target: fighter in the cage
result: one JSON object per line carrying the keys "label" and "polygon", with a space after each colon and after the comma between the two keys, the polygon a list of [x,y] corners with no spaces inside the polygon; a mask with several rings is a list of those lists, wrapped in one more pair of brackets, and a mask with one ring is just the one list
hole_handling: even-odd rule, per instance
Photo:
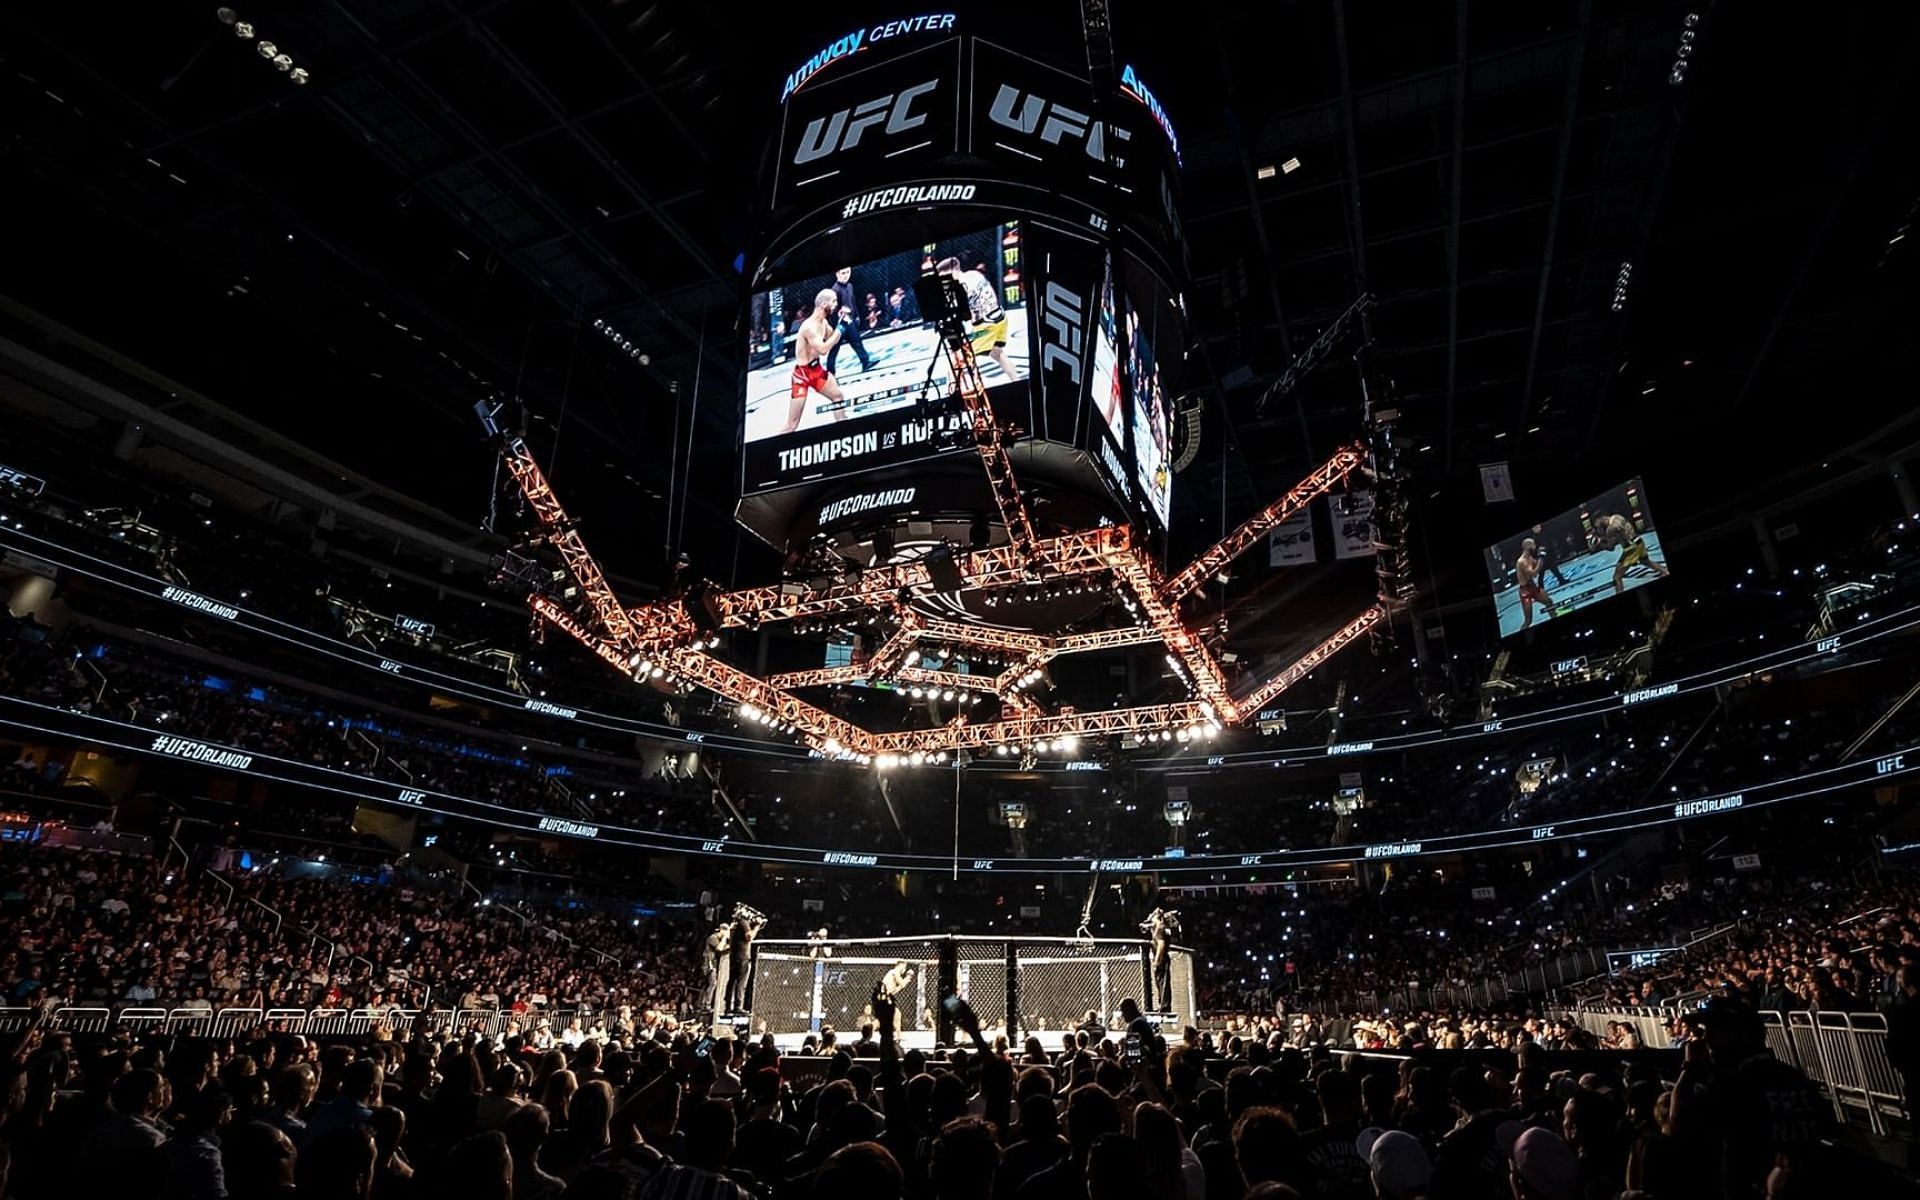
{"label": "fighter in the cage", "polygon": [[870,999],[866,1012],[862,1014],[863,1021],[870,1019],[879,1025],[883,1012],[891,1023],[893,1032],[900,1033],[904,1028],[904,1021],[897,1005],[898,997],[912,981],[914,974],[914,967],[908,962],[900,961],[886,972],[875,988],[875,996],[889,1003],[876,1003]]}
{"label": "fighter in the cage", "polygon": [[743,902],[736,902],[729,929],[728,951],[729,971],[725,1010],[732,1015],[745,1012],[750,981],[752,942],[767,922],[766,916]]}
{"label": "fighter in the cage", "polygon": [[1178,914],[1175,910],[1157,907],[1141,924],[1140,928],[1150,941],[1152,974],[1157,1012],[1165,1013],[1174,1012],[1174,1007],[1171,974],[1172,948],[1181,931]]}

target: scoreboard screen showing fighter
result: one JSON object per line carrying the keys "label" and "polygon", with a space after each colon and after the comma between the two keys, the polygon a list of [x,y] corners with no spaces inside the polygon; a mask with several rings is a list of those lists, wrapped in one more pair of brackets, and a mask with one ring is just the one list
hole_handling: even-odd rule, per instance
{"label": "scoreboard screen showing fighter", "polygon": [[746,491],[899,463],[931,450],[932,421],[919,421],[923,399],[935,404],[951,394],[954,382],[938,331],[919,308],[914,283],[929,271],[956,279],[967,298],[967,330],[989,397],[1000,403],[1008,389],[1025,386],[1031,374],[1028,313],[1023,283],[1022,226],[1006,222],[791,280],[751,296],[744,429]]}
{"label": "scoreboard screen showing fighter", "polygon": [[1667,558],[1649,510],[1643,483],[1637,477],[1493,545],[1485,553],[1502,637],[1508,636],[1668,576]]}

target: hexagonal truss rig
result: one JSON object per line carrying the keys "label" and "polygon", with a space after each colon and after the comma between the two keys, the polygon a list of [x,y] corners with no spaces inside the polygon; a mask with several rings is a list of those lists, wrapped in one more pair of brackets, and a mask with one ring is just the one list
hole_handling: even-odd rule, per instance
{"label": "hexagonal truss rig", "polygon": [[[1243,723],[1332,655],[1385,622],[1404,601],[1383,597],[1280,673],[1236,696],[1201,629],[1181,616],[1180,603],[1277,526],[1365,466],[1365,444],[1348,445],[1169,579],[1164,577],[1124,525],[1039,537],[1034,533],[1004,448],[1007,439],[986,402],[971,349],[963,337],[946,339],[954,379],[1010,538],[1005,544],[952,555],[962,590],[1009,588],[1079,579],[1115,585],[1133,622],[1095,631],[1052,636],[929,619],[911,606],[916,597],[939,590],[925,561],[872,567],[848,581],[821,586],[792,582],[724,591],[697,586],[676,597],[633,608],[622,607],[521,437],[501,432],[490,407],[477,405],[482,421],[543,531],[534,541],[554,546],[579,591],[581,604],[571,607],[539,593],[528,600],[536,617],[577,640],[617,670],[638,680],[667,678],[712,692],[736,704],[744,717],[791,735],[824,756],[885,766],[943,760],[948,753],[989,748],[1073,748],[1081,737],[1121,736],[1147,740],[1211,738],[1224,726]],[[1047,712],[1022,690],[1055,658],[1074,653],[1153,642],[1165,644],[1168,664],[1193,692],[1187,701],[1105,710]],[[853,614],[882,619],[891,632],[863,663],[756,677],[715,656],[720,631]],[[973,722],[964,711],[938,727],[892,731],[864,729],[797,696],[803,689],[850,683],[885,683],[951,699],[992,693],[1001,699],[999,720]],[[996,676],[921,667],[921,643],[996,655],[1009,664]]]}

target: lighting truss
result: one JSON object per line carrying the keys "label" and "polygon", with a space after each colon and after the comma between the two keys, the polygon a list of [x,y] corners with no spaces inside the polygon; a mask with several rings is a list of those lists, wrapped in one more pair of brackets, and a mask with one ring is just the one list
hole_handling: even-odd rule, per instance
{"label": "lighting truss", "polygon": [[[1019,587],[1101,575],[1117,586],[1134,617],[1126,625],[1056,636],[963,624],[924,616],[912,606],[917,598],[940,590],[922,562],[870,568],[851,581],[815,587],[795,582],[729,591],[707,590],[628,609],[621,605],[520,437],[499,436],[502,456],[545,533],[535,541],[553,545],[580,591],[579,608],[536,593],[528,599],[534,613],[627,676],[701,687],[738,705],[743,716],[791,733],[824,757],[890,765],[959,750],[1016,747],[1109,735],[1212,736],[1223,726],[1241,723],[1352,641],[1389,618],[1387,606],[1372,606],[1287,668],[1238,698],[1200,631],[1180,616],[1180,602],[1272,528],[1366,464],[1364,447],[1346,446],[1285,494],[1167,580],[1123,525],[1040,538],[1034,535],[1020,501],[998,429],[981,395],[968,405],[987,469],[1013,538],[1006,544],[953,555],[963,591]],[[1172,703],[1092,712],[1044,712],[1016,684],[1060,655],[1157,642],[1165,644],[1168,664],[1191,689],[1191,699]],[[801,619],[853,616],[883,615],[894,630],[864,663],[759,677],[739,669],[711,653],[713,629],[749,629]],[[971,722],[963,711],[938,728],[880,732],[864,729],[795,695],[806,688],[879,681],[1000,697],[1000,720]],[[1015,657],[998,676],[919,667],[917,643],[934,641],[964,659],[967,648]],[[963,399],[971,384],[957,361]]]}
{"label": "lighting truss", "polygon": [[1118,709],[1030,716],[987,723],[967,724],[955,723],[932,729],[908,730],[875,735],[872,744],[874,757],[996,747],[1002,744],[1018,748],[1034,742],[1079,737],[1139,734],[1169,730],[1185,730],[1202,735],[1220,725],[1205,703],[1186,701],[1167,704]]}
{"label": "lighting truss", "polygon": [[1338,651],[1376,627],[1388,614],[1384,606],[1376,605],[1361,614],[1279,673],[1238,700],[1237,711],[1240,715],[1256,714],[1267,704],[1330,658]]}
{"label": "lighting truss", "polygon": [[[914,562],[867,568],[856,581],[816,588],[793,582],[713,594],[708,601],[721,627],[755,627],[765,623],[895,608],[907,597],[936,590],[925,564]],[[1108,570],[1113,556],[1127,554],[1132,548],[1131,533],[1123,526],[1113,526],[1035,540],[1028,555],[1018,554],[1010,544],[954,555],[963,590],[1000,588],[1062,578],[1092,575]]]}
{"label": "lighting truss", "polygon": [[1031,556],[1037,539],[1005,448],[1006,437],[989,404],[973,347],[963,328],[956,323],[953,328],[945,330],[943,340],[956,388],[969,416],[971,431],[1013,552],[1023,557]]}
{"label": "lighting truss", "polygon": [[1339,450],[1325,463],[1281,497],[1239,526],[1177,573],[1165,586],[1164,593],[1170,599],[1180,599],[1204,585],[1208,579],[1254,545],[1270,531],[1304,509],[1315,498],[1330,491],[1363,465],[1366,458],[1365,445],[1357,442]]}

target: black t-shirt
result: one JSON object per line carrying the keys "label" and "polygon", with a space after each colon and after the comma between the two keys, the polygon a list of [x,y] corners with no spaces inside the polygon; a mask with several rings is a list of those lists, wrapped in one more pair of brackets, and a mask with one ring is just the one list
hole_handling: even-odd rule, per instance
{"label": "black t-shirt", "polygon": [[1308,1171],[1308,1189],[1305,1194],[1315,1200],[1371,1200],[1374,1194],[1368,1162],[1359,1155],[1355,1143],[1361,1128],[1356,1120],[1322,1127],[1301,1136],[1301,1157]]}
{"label": "black t-shirt", "polygon": [[1704,1095],[1706,1113],[1720,1145],[1721,1192],[1726,1198],[1759,1196],[1777,1153],[1808,1149],[1832,1131],[1832,1106],[1801,1072],[1762,1050],[1715,1074]]}
{"label": "black t-shirt", "polygon": [[771,1184],[783,1179],[786,1162],[804,1148],[804,1137],[798,1129],[781,1121],[765,1118],[757,1118],[740,1125],[736,1138],[735,1166],[752,1172],[758,1180]]}
{"label": "black t-shirt", "polygon": [[1434,1157],[1434,1190],[1436,1194],[1461,1197],[1465,1200],[1506,1200],[1511,1194],[1507,1161],[1497,1142],[1496,1133],[1502,1123],[1521,1120],[1521,1115],[1516,1109],[1492,1109],[1478,1113],[1443,1138]]}
{"label": "black t-shirt", "polygon": [[1004,1198],[1012,1197],[1025,1182],[1037,1173],[1052,1167],[1066,1158],[1069,1148],[1066,1139],[1056,1136],[1050,1139],[1022,1139],[1007,1147],[995,1177],[994,1196]]}

